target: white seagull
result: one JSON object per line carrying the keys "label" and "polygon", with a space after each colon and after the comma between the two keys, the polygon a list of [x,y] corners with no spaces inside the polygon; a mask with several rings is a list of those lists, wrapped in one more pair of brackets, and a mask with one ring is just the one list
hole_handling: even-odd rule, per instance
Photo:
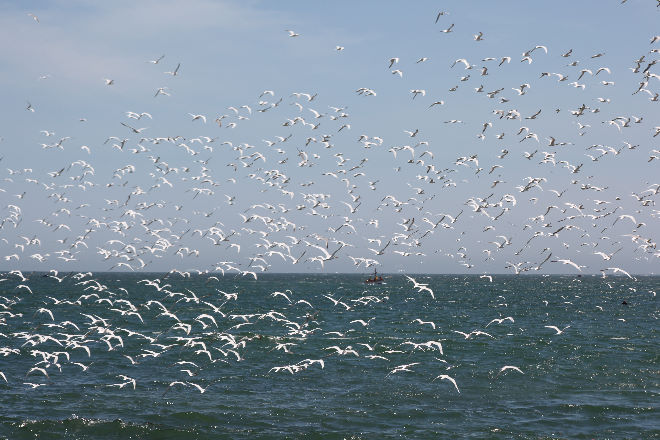
{"label": "white seagull", "polygon": [[436,379],[446,380],[450,381],[455,387],[458,393],[460,393],[460,391],[457,385],[455,379],[447,375],[442,374],[433,379],[433,381],[438,380]]}
{"label": "white seagull", "polygon": [[554,330],[557,332],[556,335],[562,334],[566,329],[570,327],[570,325],[565,327],[564,328],[560,330],[558,327],[554,326],[550,326],[546,325],[545,328],[549,328]]}

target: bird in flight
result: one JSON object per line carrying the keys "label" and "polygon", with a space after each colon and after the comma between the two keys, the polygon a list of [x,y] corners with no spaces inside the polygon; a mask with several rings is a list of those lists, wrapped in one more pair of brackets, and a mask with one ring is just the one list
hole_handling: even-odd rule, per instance
{"label": "bird in flight", "polygon": [[503,366],[499,371],[499,372],[496,377],[500,375],[502,373],[509,370],[513,370],[518,372],[522,374],[524,374],[522,370],[520,370],[520,368],[513,366]]}
{"label": "bird in flight", "polygon": [[445,11],[439,11],[437,15],[435,21],[436,24],[439,20],[441,16],[448,15],[449,13]]}
{"label": "bird in flight", "polygon": [[137,129],[129,125],[124,123],[125,122],[120,122],[120,124],[132,130],[132,132],[138,134],[147,128],[147,127]]}
{"label": "bird in flight", "polygon": [[164,55],[163,55],[158,58],[154,60],[149,60],[147,61],[148,63],[157,64],[166,56]]}
{"label": "bird in flight", "polygon": [[436,379],[446,380],[450,381],[454,386],[459,394],[460,392],[460,391],[456,383],[455,379],[447,375],[443,374],[438,376],[432,381],[438,380]]}
{"label": "bird in flight", "polygon": [[164,72],[165,74],[169,74],[173,76],[177,76],[180,67],[180,63],[178,63],[176,68],[172,71]]}
{"label": "bird in flight", "polygon": [[454,28],[454,23],[453,23],[446,29],[440,31],[444,33],[448,33],[452,32],[453,26]]}
{"label": "bird in flight", "polygon": [[562,329],[560,329],[556,326],[550,326],[546,325],[545,328],[549,328],[554,330],[557,332],[556,335],[562,334],[566,329],[570,327],[570,325],[565,327]]}
{"label": "bird in flight", "polygon": [[582,268],[587,266],[582,266],[568,259],[559,259],[555,260],[551,260],[551,262],[558,262],[569,265],[574,267],[580,271],[582,271]]}

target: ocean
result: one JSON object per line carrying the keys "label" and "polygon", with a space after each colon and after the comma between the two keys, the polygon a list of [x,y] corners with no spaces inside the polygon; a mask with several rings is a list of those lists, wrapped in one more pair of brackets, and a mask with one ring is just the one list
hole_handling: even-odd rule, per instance
{"label": "ocean", "polygon": [[414,438],[540,439],[551,438],[643,439],[660,438],[659,312],[656,293],[660,288],[660,277],[492,275],[492,279],[475,275],[385,275],[383,284],[364,284],[365,275],[260,274],[258,279],[217,274],[113,273],[14,273],[2,274],[0,285],[0,373],[0,430],[1,439],[97,439]]}

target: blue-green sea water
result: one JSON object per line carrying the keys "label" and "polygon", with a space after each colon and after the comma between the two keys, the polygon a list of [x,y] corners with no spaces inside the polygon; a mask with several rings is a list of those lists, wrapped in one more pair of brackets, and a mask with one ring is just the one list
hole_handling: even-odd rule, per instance
{"label": "blue-green sea water", "polygon": [[6,378],[0,377],[0,439],[91,439],[418,438],[531,438],[660,438],[659,290],[660,277],[493,276],[491,280],[477,276],[411,276],[433,292],[418,287],[404,275],[386,275],[384,284],[367,285],[359,275],[260,275],[258,279],[211,274],[184,276],[177,274],[59,273],[56,278],[39,273],[4,273],[0,285],[0,370]]}

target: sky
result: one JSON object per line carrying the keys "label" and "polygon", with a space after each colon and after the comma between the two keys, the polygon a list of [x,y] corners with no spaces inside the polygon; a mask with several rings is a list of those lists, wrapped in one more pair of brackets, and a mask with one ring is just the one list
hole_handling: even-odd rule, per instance
{"label": "sky", "polygon": [[519,273],[658,274],[660,252],[657,248],[660,212],[656,205],[660,157],[660,129],[657,25],[660,12],[654,1],[523,2],[519,1],[320,2],[212,1],[110,1],[0,2],[0,26],[1,60],[3,122],[0,126],[0,270],[222,271],[256,277],[261,272],[370,273],[374,267],[385,273]]}

